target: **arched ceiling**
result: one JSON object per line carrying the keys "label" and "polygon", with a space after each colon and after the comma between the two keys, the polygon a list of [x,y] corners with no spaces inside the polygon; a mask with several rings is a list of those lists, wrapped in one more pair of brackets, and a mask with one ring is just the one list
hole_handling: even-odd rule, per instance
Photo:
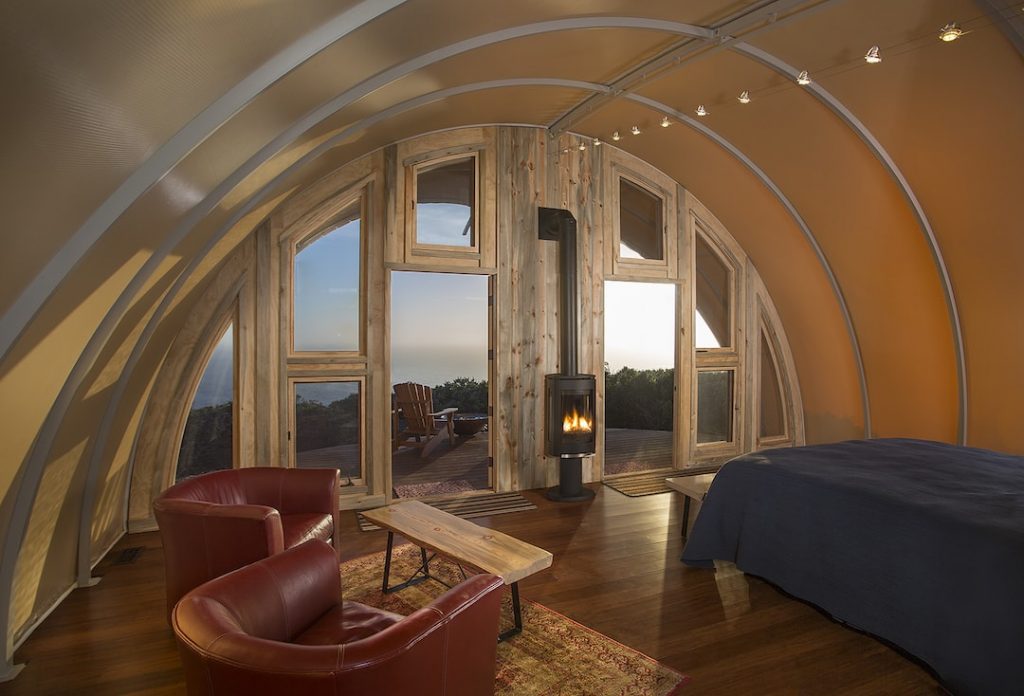
{"label": "arched ceiling", "polygon": [[[1019,423],[1024,396],[1006,386],[1024,382],[1018,355],[1024,339],[1017,299],[1024,294],[1024,237],[1020,229],[1015,176],[1024,157],[1021,41],[1024,6],[993,0],[700,0],[695,2],[403,0],[123,0],[89,3],[20,0],[0,6],[0,80],[7,98],[0,119],[4,140],[0,179],[7,234],[0,262],[0,427],[7,447],[0,473],[4,535],[0,585],[9,597],[25,529],[43,502],[62,510],[72,499],[84,530],[92,517],[95,482],[117,435],[117,414],[138,409],[147,383],[174,334],[174,323],[219,262],[277,202],[341,165],[395,141],[436,130],[486,123],[521,123],[581,134],[627,150],[670,174],[714,211],[751,256],[780,309],[800,372],[810,441],[862,434],[918,436],[1024,452]],[[88,574],[89,534],[76,530],[79,579]],[[938,41],[938,29],[955,20],[968,32],[952,44]],[[883,63],[868,66],[862,56],[872,44],[880,47]],[[8,630],[8,664],[14,629],[5,601],[0,620]],[[800,69],[810,72],[811,85],[794,83]]]}

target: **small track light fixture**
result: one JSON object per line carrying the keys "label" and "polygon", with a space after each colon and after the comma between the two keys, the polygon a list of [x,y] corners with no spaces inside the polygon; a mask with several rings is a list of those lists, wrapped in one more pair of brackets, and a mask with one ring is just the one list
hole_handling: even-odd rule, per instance
{"label": "small track light fixture", "polygon": [[612,136],[612,140],[614,141],[618,141],[622,138],[621,137],[618,131],[614,131]]}
{"label": "small track light fixture", "polygon": [[587,149],[585,143],[581,142],[578,147],[579,151],[584,151]]}
{"label": "small track light fixture", "polygon": [[592,143],[594,147],[599,147],[602,143],[602,142],[598,137],[594,137]]}
{"label": "small track light fixture", "polygon": [[661,127],[665,128],[669,127],[671,123],[668,117],[669,116],[663,116],[663,117],[660,123]]}
{"label": "small track light fixture", "polygon": [[871,47],[865,55],[864,58],[865,61],[870,64],[876,64],[881,62],[882,60],[880,53],[879,47],[876,45]]}
{"label": "small track light fixture", "polygon": [[796,80],[798,84],[806,86],[812,83],[807,70],[802,70],[799,74]]}
{"label": "small track light fixture", "polygon": [[751,100],[750,96],[749,91],[745,90],[737,97],[738,101],[742,104],[749,104]]}
{"label": "small track light fixture", "polygon": [[696,113],[699,117],[704,117],[708,115],[708,111],[703,104],[697,106]]}
{"label": "small track light fixture", "polygon": [[641,131],[638,125],[633,125],[631,128],[631,132],[634,136],[638,135],[642,132]]}
{"label": "small track light fixture", "polygon": [[956,22],[949,22],[940,31],[939,38],[944,42],[951,42],[956,40],[962,36],[964,32]]}

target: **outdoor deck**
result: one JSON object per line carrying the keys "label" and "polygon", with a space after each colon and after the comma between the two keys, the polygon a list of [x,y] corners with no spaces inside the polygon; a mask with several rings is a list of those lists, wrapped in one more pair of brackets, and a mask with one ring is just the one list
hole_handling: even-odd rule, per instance
{"label": "outdoor deck", "polygon": [[641,472],[657,469],[664,469],[673,467],[673,432],[667,431],[609,428],[605,429],[605,453],[604,474],[609,475]]}
{"label": "outdoor deck", "polygon": [[429,457],[421,458],[419,450],[409,447],[400,448],[392,454],[392,482],[397,497],[404,498],[430,496],[491,489],[488,479],[488,431],[482,431],[471,437],[456,437],[451,445],[445,437]]}
{"label": "outdoor deck", "polygon": [[[418,448],[403,447],[392,453],[393,486],[396,497],[413,498],[486,490],[490,488],[488,472],[488,431],[483,431],[471,437],[456,437],[452,445],[444,438],[430,456],[421,459]],[[672,433],[665,431],[608,428],[606,432],[605,455],[605,476],[672,468]],[[347,477],[357,478],[359,473],[359,445],[340,445],[298,453],[297,464],[300,468],[337,467],[341,469],[343,484]]]}

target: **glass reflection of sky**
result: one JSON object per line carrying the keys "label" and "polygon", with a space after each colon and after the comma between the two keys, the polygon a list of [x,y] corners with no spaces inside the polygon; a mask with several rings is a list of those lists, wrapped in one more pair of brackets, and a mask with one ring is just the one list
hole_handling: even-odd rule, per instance
{"label": "glass reflection of sky", "polygon": [[347,223],[317,239],[295,255],[294,282],[294,350],[299,351],[354,351],[359,349],[360,305],[359,301],[360,271],[360,224],[358,219]]}
{"label": "glass reflection of sky", "polygon": [[471,247],[473,243],[473,230],[467,230],[472,210],[468,205],[445,203],[416,203],[416,236],[418,244],[426,244]]}

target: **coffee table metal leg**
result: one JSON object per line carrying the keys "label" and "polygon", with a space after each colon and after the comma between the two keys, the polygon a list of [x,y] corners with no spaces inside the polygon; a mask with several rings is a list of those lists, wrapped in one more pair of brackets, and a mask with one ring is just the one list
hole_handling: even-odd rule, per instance
{"label": "coffee table metal leg", "polygon": [[682,538],[686,538],[687,536],[688,523],[691,500],[689,496],[684,496],[684,502],[681,526],[681,534]]}
{"label": "coffee table metal leg", "polygon": [[394,533],[388,530],[387,547],[385,559],[382,589],[382,593],[388,593],[388,589],[390,573],[391,556],[392,556]]}
{"label": "coffee table metal leg", "polygon": [[520,600],[518,588],[518,582],[513,582],[510,587],[512,599],[514,624],[512,628],[502,633],[498,637],[498,642],[504,641],[522,632],[523,627]]}
{"label": "coffee table metal leg", "polygon": [[426,548],[420,547],[421,564],[409,579],[394,586],[389,586],[394,533],[389,530],[382,586],[382,593],[387,594],[396,592],[409,586],[417,584],[429,579],[432,579],[451,589],[450,584],[439,578],[430,574],[429,569],[429,561],[436,557],[433,555],[428,558]]}

